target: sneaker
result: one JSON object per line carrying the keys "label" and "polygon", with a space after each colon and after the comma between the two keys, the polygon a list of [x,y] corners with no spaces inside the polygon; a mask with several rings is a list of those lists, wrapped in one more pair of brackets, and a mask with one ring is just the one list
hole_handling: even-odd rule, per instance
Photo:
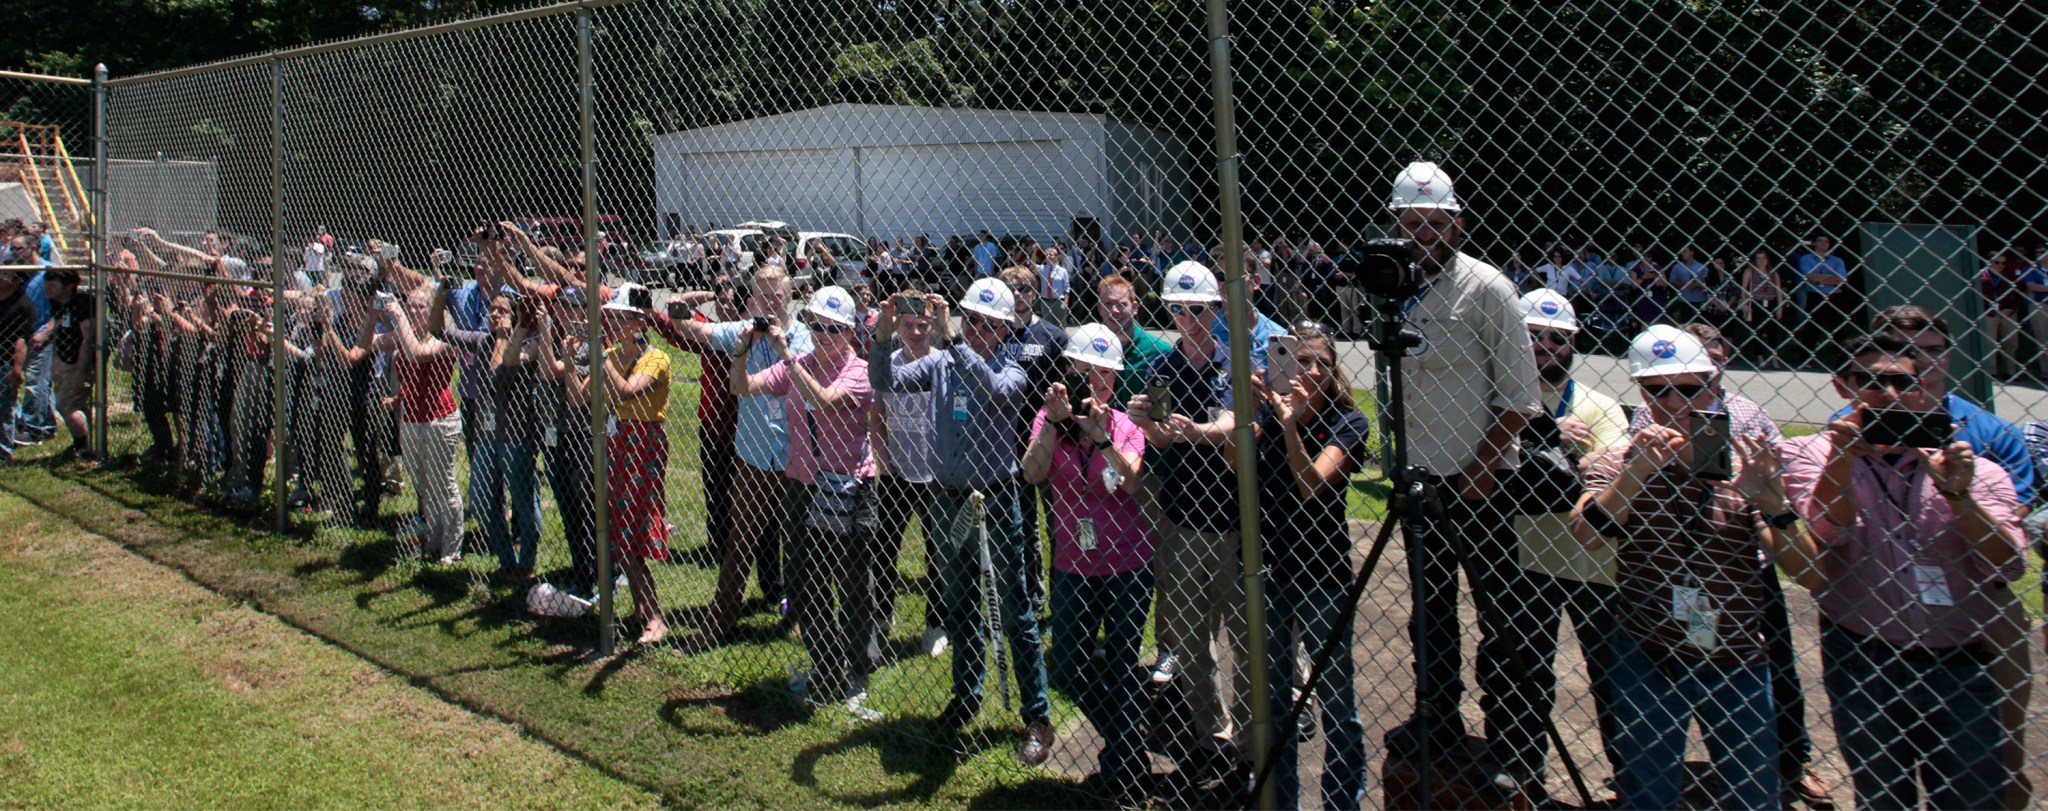
{"label": "sneaker", "polygon": [[1181,667],[1176,655],[1169,651],[1161,653],[1154,666],[1151,676],[1151,681],[1156,684],[1166,684],[1171,682],[1179,675]]}
{"label": "sneaker", "polygon": [[945,630],[939,627],[929,627],[923,634],[920,641],[920,647],[930,658],[940,658],[949,648],[949,638]]}
{"label": "sneaker", "polygon": [[847,711],[863,722],[879,722],[885,720],[886,714],[867,706],[868,694],[865,689],[846,699],[843,705]]}
{"label": "sneaker", "polygon": [[1027,727],[1024,742],[1019,746],[1018,758],[1023,765],[1030,766],[1040,765],[1048,759],[1055,737],[1051,727],[1047,722],[1034,722]]}

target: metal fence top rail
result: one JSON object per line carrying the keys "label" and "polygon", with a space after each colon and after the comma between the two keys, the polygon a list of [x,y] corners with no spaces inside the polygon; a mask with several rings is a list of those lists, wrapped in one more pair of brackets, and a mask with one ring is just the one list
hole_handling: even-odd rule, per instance
{"label": "metal fence top rail", "polygon": [[112,88],[185,77],[280,61],[483,28],[526,20],[552,17],[584,10],[639,3],[644,0],[572,0],[563,2],[407,29],[282,49],[208,63],[110,79],[106,84]]}
{"label": "metal fence top rail", "polygon": [[5,70],[0,70],[0,79],[9,79],[61,84],[84,85],[92,85],[92,80],[83,78]]}

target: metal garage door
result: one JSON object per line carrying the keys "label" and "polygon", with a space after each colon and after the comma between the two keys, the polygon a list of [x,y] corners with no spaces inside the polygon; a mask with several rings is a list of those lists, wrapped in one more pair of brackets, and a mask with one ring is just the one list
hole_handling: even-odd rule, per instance
{"label": "metal garage door", "polygon": [[682,218],[690,224],[715,223],[721,226],[749,220],[782,220],[801,230],[851,230],[857,223],[855,173],[851,149],[703,153],[681,155]]}
{"label": "metal garage door", "polygon": [[1064,233],[1081,200],[1080,185],[1093,181],[1094,168],[1074,165],[1062,141],[1015,141],[995,143],[862,148],[859,153],[862,206],[867,233],[892,238],[929,234],[940,242],[947,236],[985,229],[994,233],[1029,234],[1045,239]]}

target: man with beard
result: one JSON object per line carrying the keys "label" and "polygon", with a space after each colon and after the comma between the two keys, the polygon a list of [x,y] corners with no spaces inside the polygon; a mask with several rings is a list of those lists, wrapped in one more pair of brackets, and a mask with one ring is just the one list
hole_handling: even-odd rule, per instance
{"label": "man with beard", "polygon": [[1465,224],[1451,177],[1434,163],[1411,163],[1396,180],[1389,204],[1395,236],[1413,241],[1414,257],[1426,274],[1420,293],[1400,303],[1411,324],[1423,334],[1423,343],[1403,362],[1408,384],[1405,406],[1411,414],[1430,415],[1409,425],[1410,463],[1425,469],[1425,482],[1443,506],[1439,515],[1407,526],[1407,556],[1412,586],[1411,642],[1415,655],[1416,708],[1414,716],[1386,736],[1390,757],[1441,761],[1463,747],[1464,727],[1459,708],[1462,693],[1458,569],[1463,567],[1478,602],[1483,640],[1477,666],[1490,716],[1499,717],[1492,698],[1515,690],[1498,636],[1503,620],[1490,596],[1518,586],[1513,534],[1497,487],[1500,474],[1519,466],[1516,438],[1528,420],[1542,412],[1535,365],[1515,286],[1498,269],[1461,251]]}
{"label": "man with beard", "polygon": [[[1559,648],[1559,623],[1568,609],[1587,667],[1603,749],[1611,767],[1622,763],[1615,750],[1615,710],[1608,683],[1608,640],[1614,630],[1615,556],[1611,544],[1589,550],[1571,535],[1569,503],[1547,513],[1528,508],[1513,518],[1520,581],[1494,595],[1508,621],[1499,636],[1515,674],[1513,689],[1494,698],[1501,724],[1489,713],[1490,745],[1510,780],[1517,780],[1535,803],[1547,796],[1540,777],[1548,747],[1543,720],[1553,711],[1557,678],[1554,664]],[[1543,412],[1530,420],[1521,437],[1524,451],[1560,446],[1574,463],[1594,453],[1628,444],[1627,417],[1618,400],[1572,377],[1573,343],[1580,330],[1574,306],[1556,290],[1538,289],[1522,296],[1521,303],[1538,370]]]}

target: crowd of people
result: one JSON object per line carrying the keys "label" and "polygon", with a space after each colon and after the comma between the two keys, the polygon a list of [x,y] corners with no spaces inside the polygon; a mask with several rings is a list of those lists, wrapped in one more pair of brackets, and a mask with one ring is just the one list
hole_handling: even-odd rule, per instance
{"label": "crowd of people", "polygon": [[[547,589],[574,611],[596,599],[593,431],[606,442],[607,538],[626,583],[637,642],[700,651],[730,644],[748,611],[785,612],[810,661],[787,685],[806,700],[874,721],[889,711],[868,684],[890,661],[897,600],[921,597],[925,629],[913,656],[950,657],[951,696],[935,723],[953,731],[981,722],[991,658],[1016,684],[1023,764],[1043,763],[1055,748],[1051,693],[1067,695],[1100,738],[1098,786],[1124,797],[1145,789],[1151,750],[1173,759],[1188,786],[1234,785],[1249,761],[1249,669],[1267,667],[1275,718],[1301,700],[1314,708],[1280,737],[1275,782],[1284,806],[1302,802],[1297,752],[1319,728],[1323,807],[1360,807],[1371,753],[1351,651],[1310,678],[1297,659],[1360,616],[1345,600],[1364,538],[1351,519],[1352,480],[1387,447],[1346,372],[1338,341],[1363,329],[1345,284],[1347,246],[1251,245],[1253,390],[1235,390],[1215,258],[1160,236],[1128,246],[962,244],[974,277],[957,296],[906,277],[798,292],[782,264],[766,261],[665,302],[637,283],[608,284],[578,253],[540,244],[509,220],[477,228],[473,278],[456,280],[442,251],[421,271],[380,243],[352,252],[316,235],[297,279],[272,291],[211,235],[189,248],[145,228],[118,239],[113,265],[215,277],[210,284],[110,273],[107,309],[122,324],[117,364],[132,374],[150,462],[230,503],[251,504],[275,453],[294,510],[379,526],[394,494],[414,494],[404,550],[427,566],[461,564],[472,522],[502,582]],[[1844,408],[1821,432],[1792,440],[1724,375],[1736,346],[1715,323],[1779,324],[1786,302],[1818,314],[1848,273],[1823,237],[1810,243],[1789,290],[1760,252],[1736,275],[1687,248],[1666,268],[1647,253],[1628,268],[1555,251],[1525,275],[1467,253],[1462,206],[1440,167],[1418,162],[1400,172],[1387,206],[1389,231],[1411,241],[1428,283],[1400,309],[1424,339],[1405,364],[1408,453],[1435,507],[1406,528],[1415,706],[1381,743],[1383,756],[1419,761],[1476,757],[1494,790],[1546,800],[1562,620],[1573,622],[1620,808],[1676,807],[1689,728],[1697,724],[1711,758],[1716,806],[1746,809],[1829,802],[1818,776],[1782,577],[1816,597],[1830,720],[1860,807],[2003,807],[2025,758],[2011,714],[2029,672],[2017,594],[2048,425],[2014,426],[1947,389],[1952,325],[1918,306],[1883,309],[1870,324],[1822,326],[1842,347],[1831,381]],[[27,396],[12,429],[44,416],[82,436],[80,358],[92,358],[91,300],[73,273],[0,273],[0,337],[13,342],[6,393],[32,392],[42,351],[50,406]],[[1255,445],[1268,661],[1247,662],[1236,459],[1240,441]],[[1587,330],[1626,331],[1632,393],[1573,377],[1576,340]],[[1474,756],[1462,718],[1460,571],[1477,608],[1482,753]],[[656,562],[716,568],[704,606],[663,605]],[[697,549],[674,523],[679,469],[698,473],[705,526]],[[539,572],[544,485],[571,562],[565,572]],[[697,459],[671,459],[670,419],[694,387]],[[1148,701],[1184,701],[1187,735],[1147,732]],[[273,367],[286,370],[284,426],[273,426]],[[1149,331],[1139,315],[1155,295],[1171,332]],[[585,343],[590,302],[599,302],[601,344]],[[8,236],[16,258],[39,250],[23,230]],[[1237,424],[1236,398],[1253,397],[1249,431]],[[903,577],[905,557],[923,558],[922,581]],[[905,547],[915,518],[923,548]]]}

